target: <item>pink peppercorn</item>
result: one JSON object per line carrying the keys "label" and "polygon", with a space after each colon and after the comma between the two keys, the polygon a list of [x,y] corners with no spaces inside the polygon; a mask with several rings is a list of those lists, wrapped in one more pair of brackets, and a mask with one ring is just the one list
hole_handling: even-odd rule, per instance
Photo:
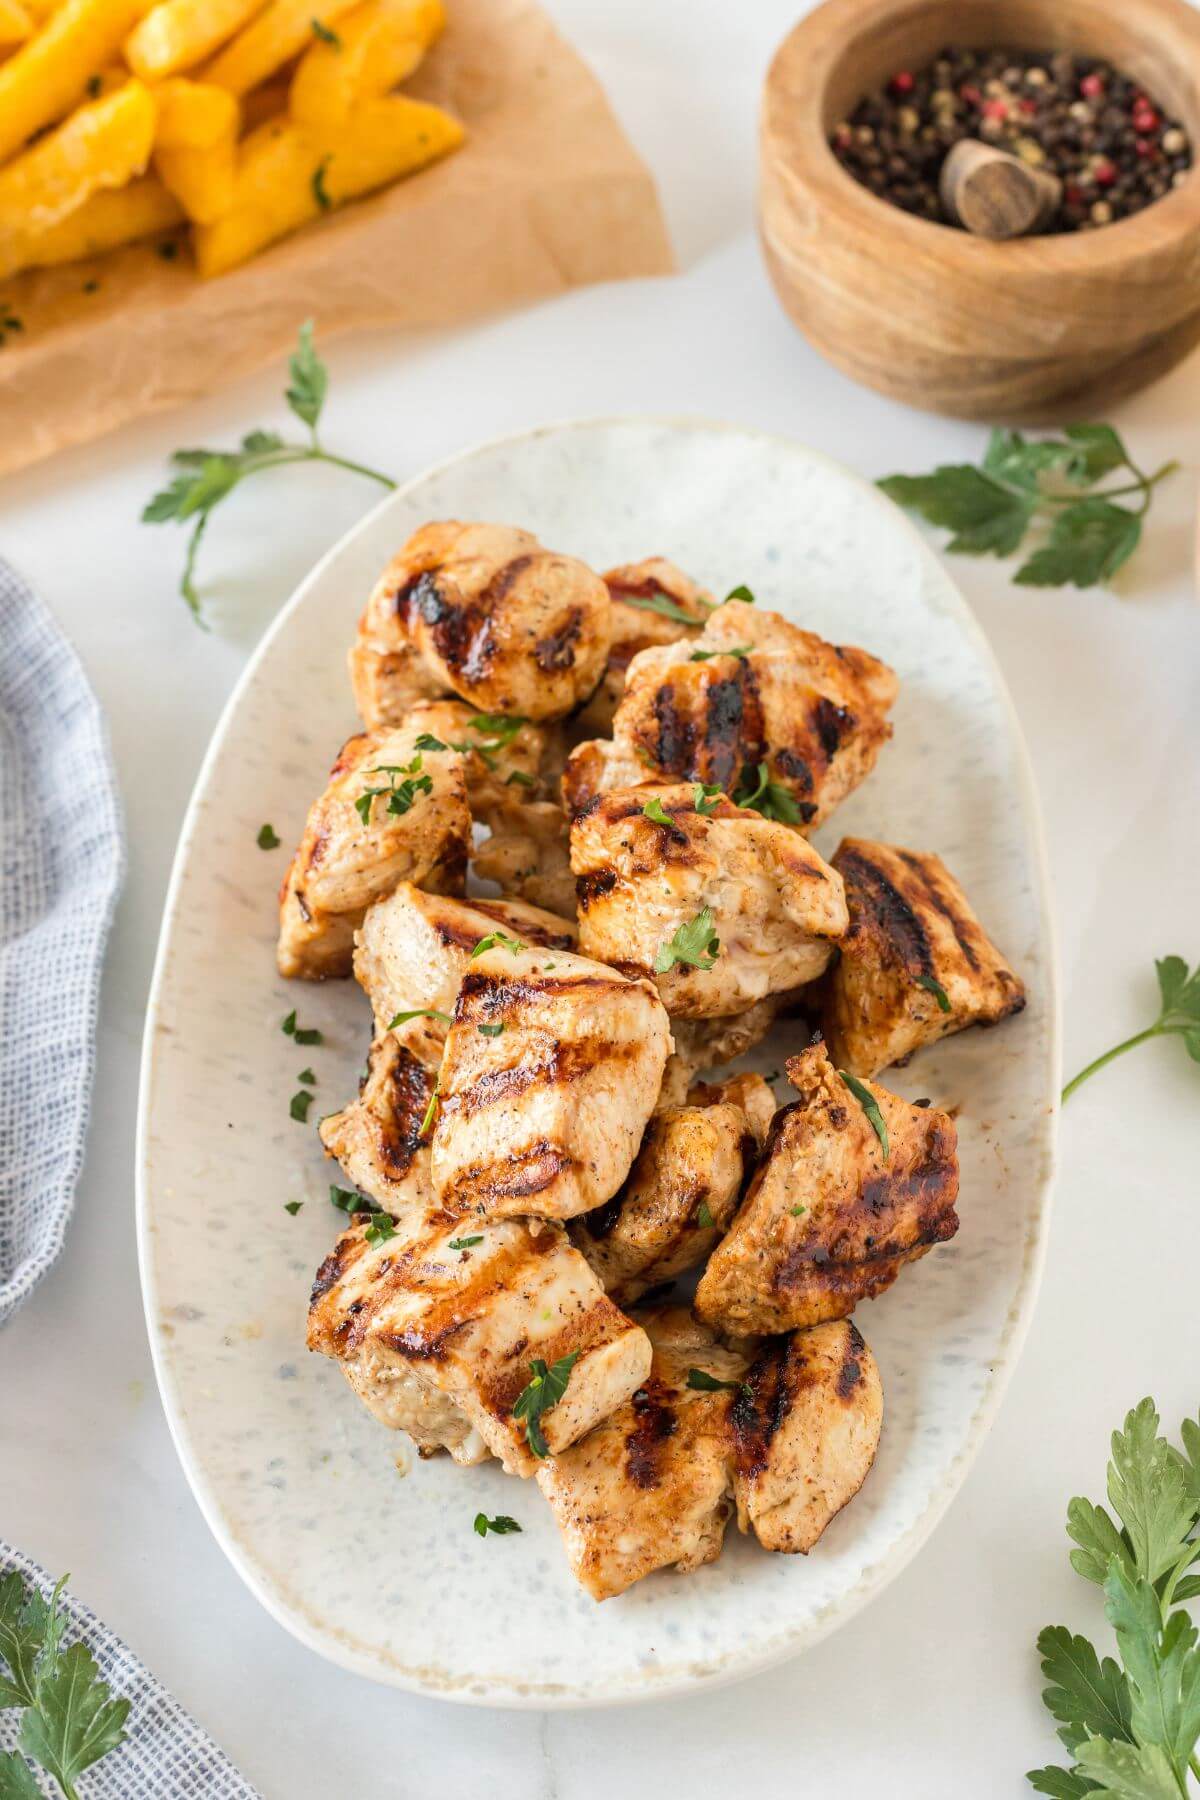
{"label": "pink peppercorn", "polygon": [[896,95],[906,95],[912,92],[915,84],[915,78],[911,71],[902,70],[895,73],[888,84],[889,91]]}
{"label": "pink peppercorn", "polygon": [[1009,116],[1009,106],[1005,100],[998,98],[986,100],[982,107],[983,117],[988,119],[1003,120]]}
{"label": "pink peppercorn", "polygon": [[960,97],[964,103],[974,106],[979,106],[982,96],[979,88],[971,84],[963,84],[959,90]]}
{"label": "pink peppercorn", "polygon": [[1093,73],[1083,77],[1080,82],[1080,91],[1087,99],[1096,98],[1102,95],[1104,91],[1104,81],[1098,74]]}
{"label": "pink peppercorn", "polygon": [[1135,130],[1144,135],[1148,134],[1156,130],[1160,122],[1158,113],[1151,107],[1135,104],[1132,115],[1132,120]]}
{"label": "pink peppercorn", "polygon": [[1153,141],[1143,137],[1135,138],[1135,149],[1138,157],[1144,160],[1156,154],[1156,147]]}
{"label": "pink peppercorn", "polygon": [[1093,167],[1092,173],[1096,184],[1102,187],[1108,187],[1114,184],[1117,178],[1117,171],[1114,165],[1106,160],[1102,160]]}

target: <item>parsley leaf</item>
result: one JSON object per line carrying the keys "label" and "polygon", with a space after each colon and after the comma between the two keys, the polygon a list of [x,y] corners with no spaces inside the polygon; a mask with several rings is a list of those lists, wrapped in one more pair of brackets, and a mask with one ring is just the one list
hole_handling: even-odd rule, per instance
{"label": "parsley leaf", "polygon": [[715,1220],[707,1200],[701,1200],[697,1209],[696,1220],[698,1227],[705,1229],[714,1227]]}
{"label": "parsley leaf", "polygon": [[471,953],[471,961],[488,950],[500,946],[515,956],[527,948],[521,940],[509,936],[498,930],[487,935],[477,943]]}
{"label": "parsley leaf", "polygon": [[373,1214],[363,1234],[366,1242],[374,1246],[388,1241],[396,1235],[395,1222],[391,1215],[381,1209]]}
{"label": "parsley leaf", "polygon": [[314,36],[320,41],[337,49],[341,49],[342,41],[338,34],[317,17],[313,17],[310,22]]}
{"label": "parsley leaf", "polygon": [[418,1130],[418,1138],[424,1138],[431,1129],[438,1112],[440,1095],[440,1076],[435,1082],[427,1107]]}
{"label": "parsley leaf", "polygon": [[916,985],[933,995],[940,1010],[947,1015],[951,1012],[951,1005],[948,997],[944,989],[936,979],[930,975],[922,974],[916,977]]}
{"label": "parsley leaf", "polygon": [[492,1039],[504,1033],[505,1029],[504,1021],[491,1024],[480,1024],[477,1028],[479,1034]]}
{"label": "parsley leaf", "polygon": [[653,612],[675,622],[698,627],[703,622],[660,591],[648,596],[621,592],[619,596],[622,602],[638,609]]}
{"label": "parsley leaf", "polygon": [[749,604],[755,604],[755,595],[746,584],[739,584],[729,590],[725,597],[725,602],[738,601]]}
{"label": "parsley leaf", "polygon": [[1188,967],[1182,958],[1172,955],[1158,960],[1155,964],[1161,1002],[1159,1015],[1152,1025],[1124,1040],[1089,1063],[1066,1084],[1061,1097],[1065,1102],[1087,1079],[1120,1055],[1157,1037],[1178,1036],[1183,1038],[1184,1047],[1193,1061],[1200,1064],[1200,964],[1189,976]]}
{"label": "parsley leaf", "polygon": [[423,756],[419,751],[406,765],[377,765],[366,771],[365,774],[385,774],[388,778],[387,785],[366,788],[353,804],[364,826],[369,826],[374,802],[379,796],[386,796],[388,816],[404,816],[414,805],[419,795],[432,793],[432,778],[422,772]]}
{"label": "parsley leaf", "polygon": [[521,1532],[522,1528],[516,1520],[507,1515],[498,1515],[489,1519],[485,1513],[479,1511],[474,1518],[473,1529],[478,1536],[485,1537],[490,1532],[497,1535],[503,1535]]}
{"label": "parsley leaf", "polygon": [[732,797],[736,805],[759,811],[763,817],[792,825],[802,824],[804,816],[800,806],[787,788],[773,781],[770,777],[767,762],[758,763],[754,781],[744,772],[741,784]]}
{"label": "parsley leaf", "polygon": [[751,652],[752,646],[732,646],[724,649],[700,650],[693,651],[688,658],[689,662],[701,662],[724,656],[728,656],[741,660],[745,660]]}
{"label": "parsley leaf", "polygon": [[294,1200],[284,1204],[284,1210],[291,1216],[296,1216],[303,1206],[303,1202]]}
{"label": "parsley leaf", "polygon": [[432,1008],[418,1008],[396,1013],[389,1023],[387,1029],[391,1030],[415,1018],[431,1018],[439,1020],[448,1025],[452,1022],[451,1015],[438,1009]]}
{"label": "parsley leaf", "polygon": [[882,1158],[886,1162],[889,1156],[889,1140],[887,1127],[880,1108],[871,1090],[858,1077],[840,1068],[837,1072],[861,1106],[881,1146]]}
{"label": "parsley leaf", "polygon": [[316,1085],[316,1079],[315,1072],[310,1068],[304,1068],[297,1077],[298,1083],[314,1086]]}
{"label": "parsley leaf", "polygon": [[287,405],[310,430],[309,443],[291,444],[275,433],[257,429],[245,435],[238,450],[180,449],[170,459],[175,472],[167,485],[152,497],[141,513],[143,523],[192,523],[179,588],[198,625],[204,626],[200,598],[194,580],[197,555],[213,511],[243,479],[263,470],[304,461],[322,461],[368,478],[391,490],[397,484],[387,475],[324,449],[316,433],[328,386],[327,369],[314,348],[312,321],[301,326],[297,349],[289,361],[290,384],[286,392]]}
{"label": "parsley leaf", "polygon": [[803,1216],[807,1212],[807,1208],[803,1205],[794,1205],[789,1210],[790,1216],[797,1217]]}
{"label": "parsley leaf", "polygon": [[272,825],[265,822],[260,828],[256,838],[257,846],[262,850],[270,850],[278,847],[281,842]]}
{"label": "parsley leaf", "polygon": [[717,784],[706,784],[697,782],[693,788],[693,802],[696,813],[703,817],[711,816],[725,797],[723,789]]}
{"label": "parsley leaf", "polygon": [[83,1643],[75,1643],[39,1673],[36,1704],[24,1714],[17,1746],[50,1773],[66,1794],[74,1793],[73,1784],[83,1772],[124,1741],[130,1700],[112,1697],[109,1685],[101,1679],[96,1661]]}
{"label": "parsley leaf", "polygon": [[[893,475],[877,483],[894,502],[955,533],[948,547],[951,552],[1006,555],[1016,550],[1033,524],[1051,522],[1046,539],[1019,567],[1013,579],[1023,585],[1084,587],[1108,580],[1136,549],[1155,486],[1178,466],[1172,461],[1148,476],[1135,464],[1118,433],[1108,424],[1070,425],[1061,438],[1028,439],[1021,432],[999,429],[991,433],[981,466],[944,464],[925,476]],[[1125,479],[1085,496],[1080,492],[1120,470]],[[1133,497],[1133,508],[1113,504],[1125,495]]]}
{"label": "parsley leaf", "polygon": [[452,1250],[464,1250],[483,1242],[482,1233],[470,1236],[453,1239],[448,1241],[448,1248]]}
{"label": "parsley leaf", "polygon": [[[1194,1421],[1185,1421],[1183,1454],[1159,1434],[1159,1417],[1152,1400],[1145,1399],[1126,1416],[1123,1428],[1112,1436],[1107,1495],[1121,1525],[1104,1508],[1077,1497],[1068,1508],[1068,1533],[1077,1546],[1070,1560],[1080,1574],[1102,1585],[1123,1668],[1062,1627],[1046,1628],[1037,1641],[1048,1683],[1042,1697],[1074,1762],[1070,1768],[1051,1766],[1028,1773],[1035,1791],[1068,1799],[1098,1792],[1118,1800],[1175,1800],[1186,1792],[1200,1734],[1200,1635],[1179,1603],[1193,1591],[1180,1577],[1197,1556],[1196,1526],[1200,1523],[1200,1488],[1191,1454],[1200,1442]],[[1163,999],[1178,992],[1177,970],[1166,970]]]}
{"label": "parsley leaf", "polygon": [[687,1372],[686,1385],[689,1389],[706,1392],[716,1392],[726,1390],[748,1393],[752,1391],[747,1381],[718,1379],[708,1372],[692,1366]]}
{"label": "parsley leaf", "polygon": [[305,1089],[301,1089],[291,1098],[289,1110],[291,1118],[295,1121],[307,1124],[308,1112],[314,1096],[311,1092]]}
{"label": "parsley leaf", "polygon": [[293,1034],[296,1043],[300,1045],[316,1045],[323,1043],[323,1036],[320,1030],[315,1028],[307,1028],[303,1029],[297,1028]]}
{"label": "parsley leaf", "polygon": [[471,716],[468,721],[469,728],[487,740],[488,749],[503,749],[508,747],[519,732],[530,721],[523,715],[514,715],[490,713],[480,713]]}
{"label": "parsley leaf", "polygon": [[665,973],[678,964],[684,964],[706,971],[714,966],[721,942],[713,930],[713,917],[711,909],[706,906],[691,921],[680,926],[669,941],[661,946],[654,959],[653,968],[655,973]]}
{"label": "parsley leaf", "polygon": [[673,818],[664,811],[660,798],[656,794],[642,808],[643,815],[650,821],[674,830],[678,829]]}
{"label": "parsley leaf", "polygon": [[331,1184],[329,1191],[330,1204],[337,1209],[349,1215],[357,1213],[375,1213],[382,1210],[377,1203],[360,1194],[356,1191],[343,1188]]}
{"label": "parsley leaf", "polygon": [[2,1751],[0,1755],[0,1800],[43,1800],[42,1790],[24,1758],[17,1752]]}
{"label": "parsley leaf", "polygon": [[566,1392],[570,1373],[581,1352],[577,1350],[562,1357],[549,1366],[541,1359],[533,1359],[530,1365],[531,1379],[512,1405],[512,1418],[525,1421],[527,1443],[535,1456],[542,1459],[549,1455],[549,1450],[540,1425],[542,1414],[556,1405]]}
{"label": "parsley leaf", "polygon": [[0,1579],[0,1663],[8,1664],[8,1677],[0,1676],[0,1708],[16,1705],[28,1706],[35,1703],[37,1662],[44,1652],[54,1655],[63,1627],[58,1612],[58,1598],[65,1580],[56,1586],[48,1603],[36,1588],[27,1589],[17,1571],[12,1571]]}

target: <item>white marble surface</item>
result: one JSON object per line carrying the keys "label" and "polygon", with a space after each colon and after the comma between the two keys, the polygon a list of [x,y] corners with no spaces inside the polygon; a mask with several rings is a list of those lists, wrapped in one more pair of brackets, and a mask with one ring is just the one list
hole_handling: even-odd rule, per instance
{"label": "white marble surface", "polygon": [[[1028,1345],[988,1445],[935,1538],[880,1601],[805,1659],[739,1687],[648,1708],[555,1717],[467,1712],[380,1689],[317,1661],[261,1612],[222,1557],[188,1493],[155,1398],[137,1288],[132,1215],[133,1124],[142,1018],[164,889],[180,815],[218,710],[253,640],[299,576],[372,498],[348,476],[287,470],[229,503],[206,551],[217,631],[196,634],[174,593],[180,543],[135,521],[175,443],[225,439],[281,417],[275,373],[12,479],[0,491],[0,548],[32,577],[77,644],[109,714],[129,818],[131,868],[106,979],[95,1116],[75,1225],[62,1264],[0,1340],[0,1531],[73,1581],[223,1742],[268,1797],[474,1795],[533,1800],[742,1792],[989,1799],[1022,1794],[1021,1771],[1054,1751],[1031,1646],[1038,1626],[1058,1617],[1094,1628],[1094,1600],[1067,1566],[1061,1516],[1072,1491],[1100,1491],[1107,1433],[1127,1405],[1152,1390],[1172,1418],[1200,1402],[1195,1316],[1196,1074],[1175,1045],[1152,1046],[1085,1089],[1067,1110],[1048,1274]],[[448,336],[368,337],[333,347],[329,441],[403,475],[478,438],[555,417],[609,411],[701,412],[795,434],[871,475],[975,452],[979,429],[911,414],[853,387],[810,354],[779,313],[760,269],[751,224],[754,98],[767,57],[794,9],[784,0],[731,10],[710,0],[555,0],[555,12],[605,80],[625,121],[659,173],[684,273],[671,282],[585,292]],[[955,571],[1002,661],[1031,743],[1047,819],[1065,978],[1067,1067],[1142,1024],[1153,1008],[1152,957],[1169,950],[1200,957],[1197,720],[1200,716],[1200,626],[1189,565],[1200,417],[1196,360],[1115,414],[1146,464],[1178,454],[1186,468],[1160,492],[1147,543],[1116,595],[1014,589],[1002,567],[957,562]]]}

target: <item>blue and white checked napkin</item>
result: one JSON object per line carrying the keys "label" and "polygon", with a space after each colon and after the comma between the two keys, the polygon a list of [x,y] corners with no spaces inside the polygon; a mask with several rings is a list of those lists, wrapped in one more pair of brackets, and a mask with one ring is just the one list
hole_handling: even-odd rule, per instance
{"label": "blue and white checked napkin", "polygon": [[0,562],[0,1326],[32,1290],[61,1250],[81,1166],[92,1082],[99,987],[103,952],[124,867],[119,804],[102,715],[76,655],[29,587]]}
{"label": "blue and white checked napkin", "polygon": [[[67,1620],[63,1647],[83,1639],[115,1696],[131,1701],[125,1742],[91,1767],[80,1780],[80,1793],[88,1800],[262,1800],[219,1748],[119,1638],[113,1634],[67,1589],[60,1598],[60,1610]],[[35,1584],[48,1599],[54,1584],[43,1568],[0,1541],[0,1577],[15,1569],[24,1582]],[[0,1710],[0,1749],[15,1749],[21,1715],[20,1708]],[[45,1781],[45,1793],[51,1793],[51,1782]]]}

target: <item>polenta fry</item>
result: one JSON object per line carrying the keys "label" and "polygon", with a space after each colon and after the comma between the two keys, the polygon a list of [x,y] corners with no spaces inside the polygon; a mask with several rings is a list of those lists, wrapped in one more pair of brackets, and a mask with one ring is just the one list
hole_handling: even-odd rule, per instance
{"label": "polenta fry", "polygon": [[158,107],[156,150],[205,150],[226,140],[236,139],[239,127],[240,110],[237,99],[225,89],[207,82],[178,77],[169,79],[154,89]]}
{"label": "polenta fry", "polygon": [[240,95],[259,85],[317,37],[316,25],[328,30],[332,22],[352,9],[357,0],[271,0],[265,9],[215,59],[205,72],[205,78]]}
{"label": "polenta fry", "polygon": [[153,144],[156,114],[155,102],[146,86],[132,80],[110,95],[77,109],[62,125],[38,140],[32,148],[0,170],[0,248],[13,237],[47,230],[76,209],[97,189],[120,187],[145,170]]}
{"label": "polenta fry", "polygon": [[25,42],[33,35],[34,22],[21,0],[0,0],[0,49],[7,49]]}
{"label": "polenta fry", "polygon": [[248,134],[269,120],[276,118],[288,110],[289,82],[281,77],[255,89],[244,97],[241,103],[242,125],[243,135]]}
{"label": "polenta fry", "polygon": [[18,233],[0,244],[0,279],[4,279],[25,268],[51,266],[99,254],[179,224],[183,216],[179,205],[156,178],[147,175],[122,188],[99,191],[59,223],[43,232]]}
{"label": "polenta fry", "polygon": [[163,183],[179,202],[190,220],[197,224],[211,224],[230,211],[234,203],[237,150],[236,134],[231,132],[226,139],[203,150],[184,147],[156,150],[153,166]]}
{"label": "polenta fry", "polygon": [[288,110],[298,123],[319,128],[333,127],[345,121],[358,101],[382,96],[413,72],[444,27],[445,15],[441,0],[366,0],[338,21],[336,45],[318,39],[303,55],[292,81]]}
{"label": "polenta fry", "polygon": [[134,72],[145,80],[161,79],[202,62],[261,9],[264,0],[166,0],[152,8],[125,40],[124,54]]}
{"label": "polenta fry", "polygon": [[331,207],[407,175],[457,148],[464,136],[461,124],[437,107],[400,96],[365,102],[339,134],[322,134],[291,124],[272,122],[261,127],[241,144],[234,208],[215,224],[196,227],[194,237],[197,265],[202,276],[212,276],[239,265],[268,244],[289,233]]}
{"label": "polenta fry", "polygon": [[39,32],[27,42],[0,68],[0,164],[20,149],[35,131],[64,117],[85,95],[94,74],[110,63],[130,29],[146,9],[148,0],[64,0]]}

